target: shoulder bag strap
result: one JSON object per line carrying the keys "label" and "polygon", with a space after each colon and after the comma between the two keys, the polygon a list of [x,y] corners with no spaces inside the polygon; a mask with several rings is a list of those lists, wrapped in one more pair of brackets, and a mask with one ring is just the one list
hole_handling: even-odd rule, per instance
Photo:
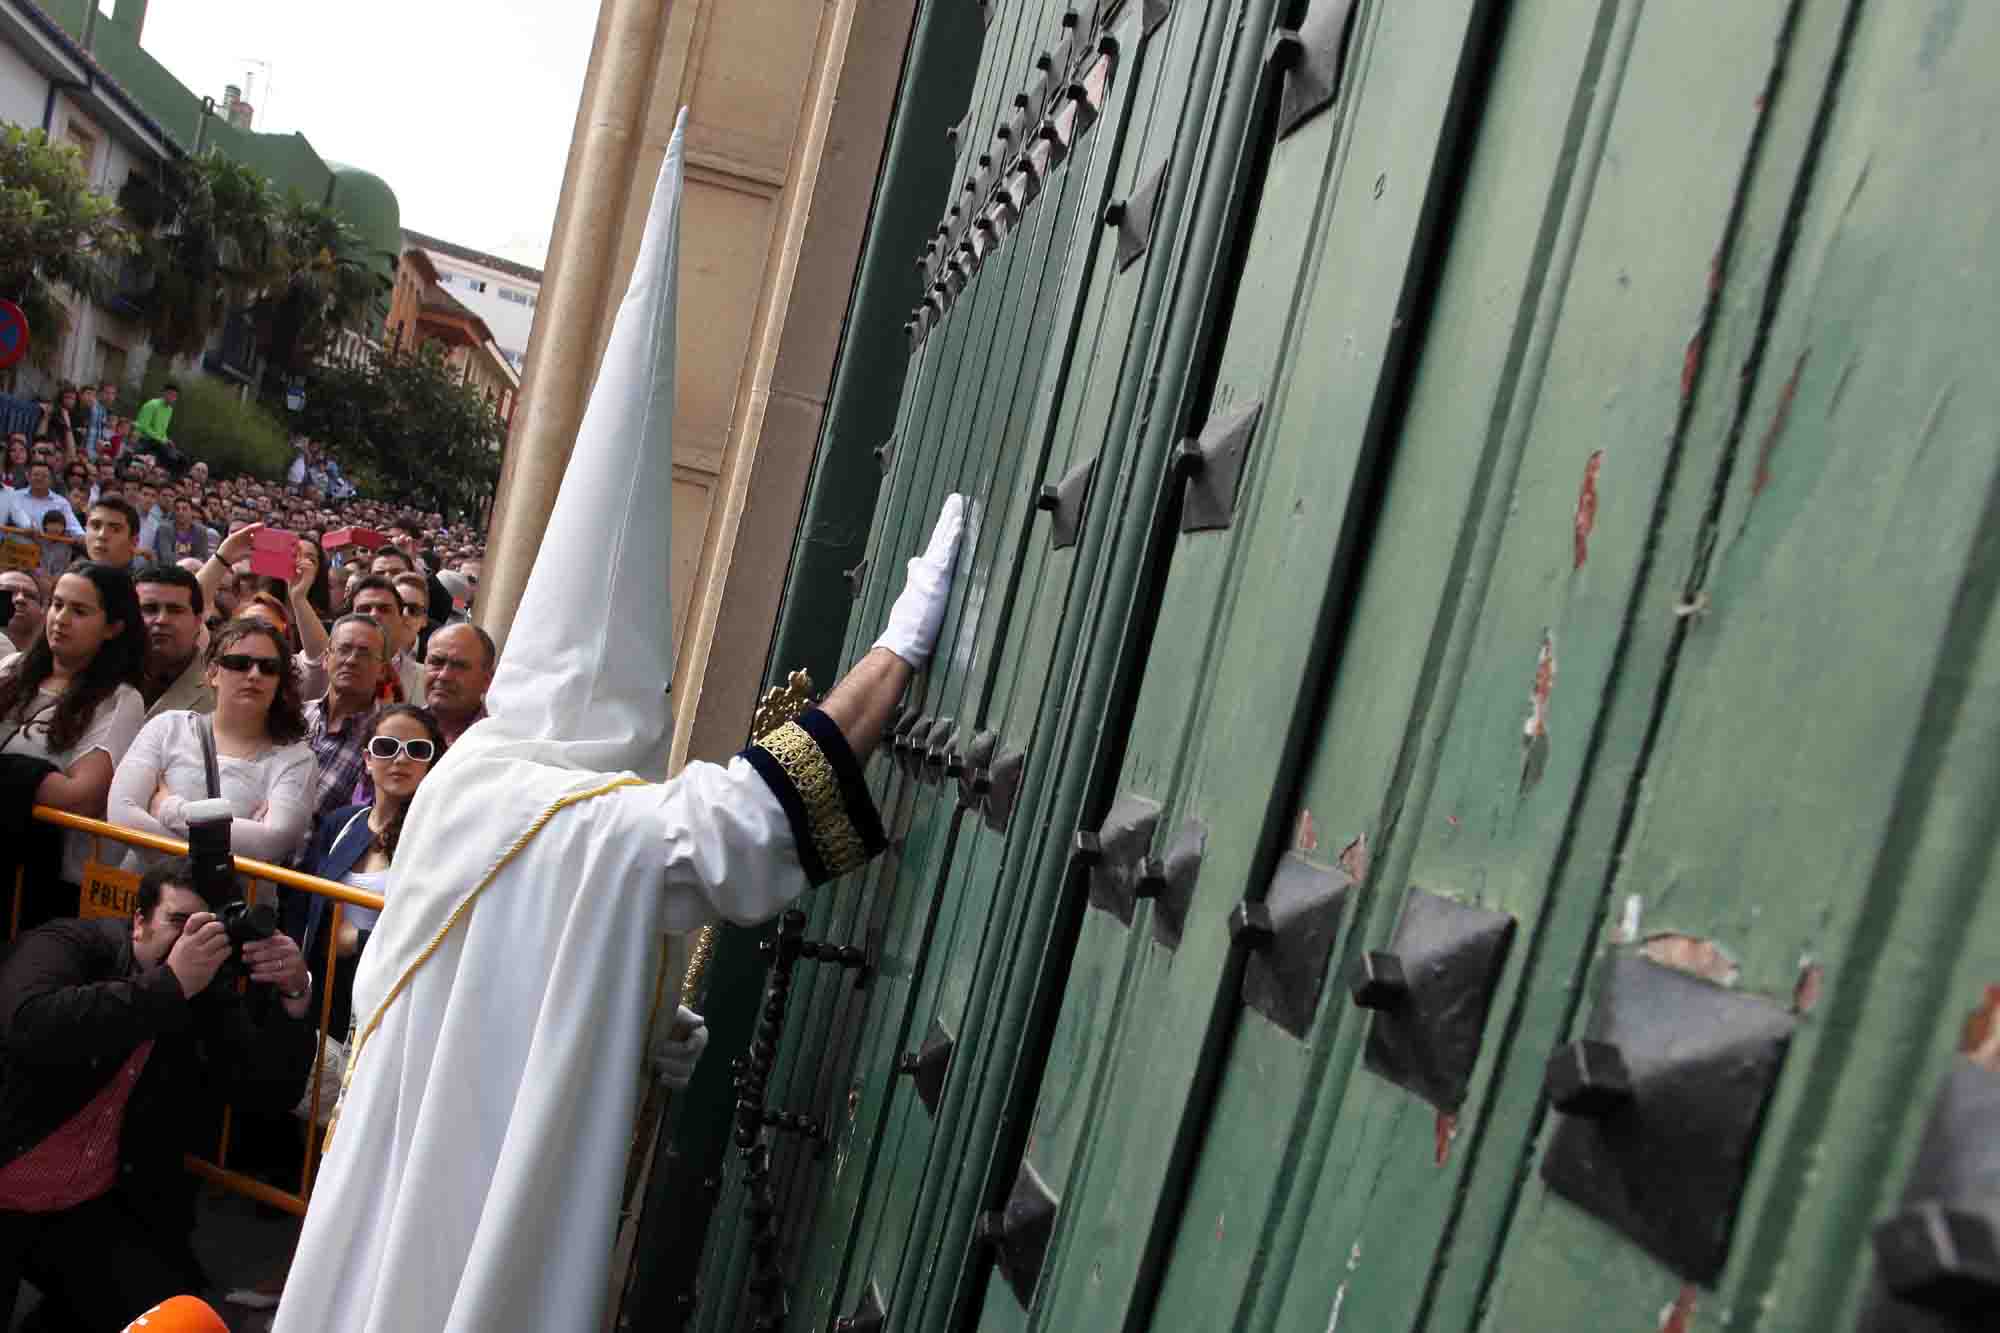
{"label": "shoulder bag strap", "polygon": [[203,753],[208,797],[212,799],[220,796],[219,767],[211,720],[205,716],[197,716],[197,724]]}
{"label": "shoulder bag strap", "polygon": [[58,705],[59,699],[44,699],[36,702],[35,706],[29,709],[18,724],[0,740],[0,751],[3,751],[44,713],[52,711]]}
{"label": "shoulder bag strap", "polygon": [[366,821],[372,810],[372,804],[358,809],[342,827],[330,846],[329,851],[337,847],[345,840],[357,821]]}

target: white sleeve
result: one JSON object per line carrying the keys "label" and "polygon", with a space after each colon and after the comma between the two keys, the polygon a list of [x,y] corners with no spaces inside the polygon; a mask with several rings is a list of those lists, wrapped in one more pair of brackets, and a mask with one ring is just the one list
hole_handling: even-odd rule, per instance
{"label": "white sleeve", "polygon": [[[668,885],[693,889],[723,917],[739,923],[766,922],[810,885],[821,885],[863,864],[889,844],[860,766],[837,726],[816,708],[762,737],[726,766],[690,765],[663,789],[668,837]],[[667,929],[686,929],[686,923],[670,910]]]}
{"label": "white sleeve", "polygon": [[270,759],[264,796],[265,814],[261,821],[239,816],[231,822],[231,849],[237,854],[274,863],[281,863],[295,853],[307,830],[310,807],[309,787],[314,770],[314,757],[309,745],[299,743],[279,749]]}
{"label": "white sleeve", "polygon": [[110,822],[160,837],[178,837],[150,814],[150,804],[164,769],[166,748],[171,742],[170,732],[177,727],[180,714],[170,711],[146,722],[121,758],[117,760],[107,802],[107,818]]}
{"label": "white sleeve", "polygon": [[115,766],[121,761],[146,723],[144,702],[138,691],[129,686],[120,686],[109,699],[99,705],[85,734],[70,752],[66,769],[95,750],[105,750]]}
{"label": "white sleeve", "polygon": [[809,886],[781,805],[751,765],[739,757],[724,767],[697,761],[657,788],[659,825],[665,845],[668,930],[688,930],[718,916],[745,926],[769,919]]}

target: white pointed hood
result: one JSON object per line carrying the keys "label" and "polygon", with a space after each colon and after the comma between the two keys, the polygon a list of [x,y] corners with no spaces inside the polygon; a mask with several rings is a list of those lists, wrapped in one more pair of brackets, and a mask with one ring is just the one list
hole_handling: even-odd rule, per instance
{"label": "white pointed hood", "polygon": [[487,752],[600,774],[629,770],[652,781],[665,777],[674,721],[669,688],[675,665],[670,595],[672,450],[671,429],[675,404],[677,275],[686,113],[683,109],[661,167],[637,260],[610,336],[561,488],[487,699],[489,717],[481,724]]}

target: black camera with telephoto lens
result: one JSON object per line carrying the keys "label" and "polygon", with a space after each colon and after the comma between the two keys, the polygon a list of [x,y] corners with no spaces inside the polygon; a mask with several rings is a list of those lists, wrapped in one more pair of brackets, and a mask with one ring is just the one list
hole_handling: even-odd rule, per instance
{"label": "black camera with telephoto lens", "polygon": [[276,912],[266,904],[250,904],[241,895],[242,883],[235,869],[231,846],[232,808],[222,799],[189,802],[186,808],[189,855],[193,869],[193,890],[207,902],[218,905],[214,913],[223,924],[232,945],[231,967],[241,969],[241,950],[246,943],[268,939],[277,932]]}

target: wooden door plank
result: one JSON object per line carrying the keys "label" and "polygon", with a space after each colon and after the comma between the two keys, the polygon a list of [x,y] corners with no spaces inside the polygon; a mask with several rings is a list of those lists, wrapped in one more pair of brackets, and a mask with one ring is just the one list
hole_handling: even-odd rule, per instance
{"label": "wooden door plank", "polygon": [[[1346,941],[1371,908],[1381,912],[1383,870],[1408,859],[1409,820],[1401,815],[1422,766],[1420,739],[1439,692],[1458,683],[1448,651],[1462,592],[1476,606],[1483,560],[1477,542],[1491,505],[1503,512],[1522,440],[1509,426],[1510,409],[1570,273],[1562,235],[1568,213],[1583,211],[1571,189],[1589,183],[1578,154],[1595,97],[1609,25],[1579,24],[1568,4],[1515,5],[1495,51],[1492,94],[1483,104],[1451,240],[1384,489],[1377,525],[1331,684],[1322,742],[1301,785],[1294,821],[1294,848],[1355,875],[1357,888],[1315,1026],[1303,1042],[1251,1011],[1241,1013],[1220,1085],[1217,1106],[1160,1297],[1161,1318],[1192,1328],[1224,1329],[1249,1320],[1257,1292],[1280,1286],[1296,1265],[1334,1291],[1347,1259],[1306,1229],[1304,1204],[1319,1177],[1364,1027],[1350,1003],[1344,979],[1356,952]],[[1244,1151],[1252,1143],[1278,1145],[1272,1152]]]}
{"label": "wooden door plank", "polygon": [[[1328,613],[1343,597],[1346,569],[1340,556],[1364,521],[1382,418],[1392,396],[1409,303],[1429,261],[1428,228],[1442,199],[1457,186],[1436,173],[1449,158],[1461,95],[1478,62],[1475,35],[1490,10],[1472,3],[1419,12],[1378,6],[1363,15],[1344,126],[1348,132],[1301,331],[1228,542],[1236,548],[1232,576],[1219,587],[1201,543],[1223,543],[1219,535],[1184,537],[1172,567],[1121,790],[1147,772],[1171,782],[1165,824],[1200,817],[1211,833],[1186,932],[1177,950],[1155,945],[1143,910],[1130,930],[1087,917],[1083,931],[1115,932],[1126,947],[1125,1024],[1103,1023],[1079,1005],[1075,1025],[1104,1050],[1104,1076],[1083,1116],[1092,1126],[1082,1157],[1067,1174],[1060,1258],[1035,1309],[1039,1327],[1126,1327],[1148,1317],[1148,1273],[1175,1224],[1173,1180],[1202,1129],[1204,1065],[1219,1048],[1210,1022],[1233,1007],[1234,964],[1222,923],[1235,901],[1261,892],[1258,869],[1276,863],[1268,833],[1307,712],[1290,705],[1319,671]],[[1177,687],[1154,689],[1154,672],[1192,674],[1202,681],[1191,710]],[[1227,627],[1210,635],[1195,628],[1220,603]],[[1220,644],[1204,675],[1192,650],[1203,641]],[[1182,734],[1192,741],[1191,761],[1175,757]],[[1341,249],[1367,262],[1323,262]]]}
{"label": "wooden door plank", "polygon": [[[1367,1015],[1349,1010],[1350,1043],[1335,1055],[1341,1096],[1308,1194],[1282,1225],[1322,1267],[1341,1265],[1340,1282],[1317,1281],[1305,1262],[1255,1300],[1250,1327],[1323,1328],[1335,1308],[1362,1327],[1404,1328],[1425,1317],[1436,1270],[1481,1263],[1479,1248],[1465,1239],[1464,1173],[1480,1159],[1489,1125],[1504,1161],[1518,1123],[1486,1109],[1492,1074],[1504,1056],[1546,917],[1545,884],[1564,856],[1587,862],[1607,849],[1570,831],[1570,810],[1585,785],[1620,791],[1620,747],[1600,741],[1602,697],[1617,668],[1663,489],[1671,486],[1685,407],[1687,348],[1708,315],[1711,268],[1723,251],[1743,172],[1754,152],[1763,94],[1784,16],[1780,7],[1625,6],[1598,12],[1604,46],[1585,120],[1584,169],[1559,240],[1563,270],[1505,428],[1521,437],[1518,468],[1495,498],[1506,503],[1477,601],[1464,605],[1466,663],[1430,720],[1420,754],[1435,767],[1402,809],[1413,836],[1377,844],[1381,862],[1364,938],[1385,948],[1408,884],[1512,914],[1520,927],[1485,1027],[1470,1094],[1453,1125],[1402,1089],[1356,1067]],[[1685,52],[1699,47],[1712,96],[1701,99],[1698,133],[1687,126]],[[1532,42],[1536,20],[1521,13],[1509,37]],[[1701,154],[1680,153],[1691,131],[1703,145]],[[1348,819],[1367,827],[1366,796]]]}
{"label": "wooden door plank", "polygon": [[[893,890],[904,925],[892,924],[885,937],[900,942],[917,922],[923,933],[899,949],[897,988],[889,992],[854,1063],[848,1109],[852,1125],[834,1145],[841,1156],[839,1205],[830,1215],[823,1209],[814,1224],[829,1249],[840,1236],[854,1236],[858,1256],[839,1299],[815,1287],[815,1297],[846,1310],[871,1278],[892,1292],[908,1236],[908,1179],[921,1173],[929,1149],[930,1116],[894,1072],[896,1055],[921,1041],[935,1005],[936,975],[949,956],[948,942],[966,913],[982,911],[987,899],[977,892],[968,893],[949,849],[907,869]],[[1032,398],[1031,370],[1040,373],[1050,325],[1068,326],[1053,313],[1061,292],[1061,260],[1078,225],[1075,192],[1091,190],[1086,172],[1073,173],[1059,168],[1011,241],[1022,271],[1010,276],[1005,318],[991,343],[990,358],[1011,372],[991,377],[982,392],[987,410],[973,417],[983,425],[960,486],[976,498],[978,514],[997,506],[1008,518],[992,531],[1000,550],[1018,549],[1006,524],[1019,523],[1033,513],[992,492],[995,474],[1012,479],[1022,465],[1015,454],[1026,433],[1005,431],[1005,404]],[[961,735],[972,736],[988,672],[969,645],[992,634],[982,620],[1003,614],[1002,597],[990,604],[967,588],[954,597],[953,642],[940,644],[940,661],[951,663],[946,688],[953,700],[936,711],[959,718]],[[968,836],[978,817],[955,808],[958,784],[951,781],[929,794],[940,818],[949,817],[953,845]],[[1092,163],[1107,136],[1079,140],[1072,162]],[[1011,571],[1002,573],[1002,592],[1011,600],[1013,585]],[[976,521],[969,538],[980,543],[987,526]],[[991,566],[992,550],[980,553]]]}
{"label": "wooden door plank", "polygon": [[[1819,997],[1794,1037],[1719,1291],[1698,1295],[1688,1327],[1720,1327],[1734,1310],[1743,1326],[1785,1330],[1848,1326],[1872,1279],[1866,1232],[1893,1204],[1905,1164],[1963,1015],[1994,975],[1991,890],[1994,834],[1987,810],[1995,775],[1962,729],[1988,713],[1992,607],[2000,577],[1991,527],[2000,498],[1989,353],[1997,315],[1990,257],[2000,177],[1977,129],[1995,109],[1982,58],[1998,34],[1991,14],[1935,5],[1861,10],[1805,207],[1740,446],[1713,529],[1714,559],[1696,564],[1675,678],[1658,703],[1658,738],[1613,897],[1639,904],[1642,938],[1666,931],[1714,941],[1730,960],[1738,988],[1787,998],[1808,968]],[[1568,1236],[1600,1230],[1564,1203],[1541,1204],[1538,1182],[1493,1299],[1494,1313],[1578,1309],[1593,1287],[1548,1260]],[[1615,1240],[1596,1279],[1641,1301],[1679,1284],[1644,1255]]]}

